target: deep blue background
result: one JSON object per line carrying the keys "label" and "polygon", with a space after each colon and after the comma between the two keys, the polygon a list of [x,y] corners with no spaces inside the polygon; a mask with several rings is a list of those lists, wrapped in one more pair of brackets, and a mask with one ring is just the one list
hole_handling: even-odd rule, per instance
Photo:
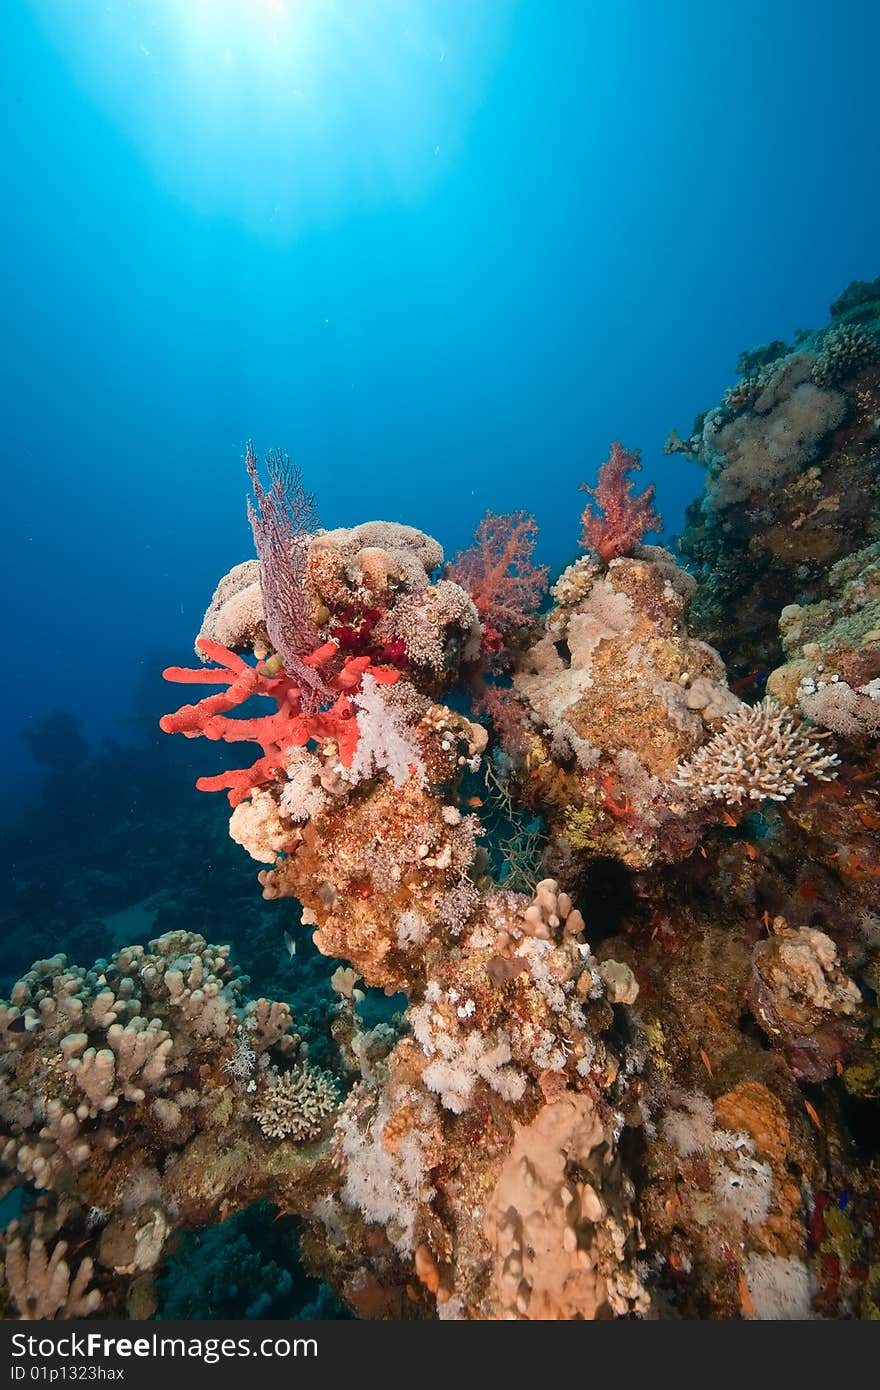
{"label": "deep blue background", "polygon": [[[2,556],[7,669],[2,686],[4,778],[22,788],[30,766],[16,730],[51,707],[83,715],[92,737],[125,735],[134,700],[139,718],[161,714],[138,689],[163,659],[186,660],[216,578],[252,551],[244,511],[243,441],[288,446],[307,473],[328,526],[382,516],[426,527],[453,552],[486,509],[531,509],[541,523],[543,558],[558,566],[572,553],[578,530],[578,482],[592,479],[612,437],[641,448],[670,530],[701,483],[696,469],[661,452],[669,427],[682,429],[730,383],[740,349],[824,321],[827,305],[849,280],[879,272],[875,88],[880,8],[870,1],[743,0],[730,4],[661,0],[489,0],[465,23],[466,0],[415,5],[460,46],[462,80],[432,90],[420,73],[401,99],[394,5],[378,3],[384,54],[340,61],[332,77],[337,122],[304,160],[298,194],[274,163],[297,111],[260,91],[260,132],[250,130],[250,93],[211,87],[214,139],[185,117],[203,97],[191,86],[170,154],[157,158],[143,125],[166,115],[161,68],[151,67],[153,108],[131,89],[141,124],[126,122],[124,81],[110,100],[88,55],[90,13],[106,9],[98,0],[78,0],[77,37],[51,16],[66,0],[7,0],[2,8],[4,260],[7,302],[3,371],[4,534]],[[373,112],[378,153],[370,179],[351,178],[348,140],[369,160]],[[407,142],[404,172],[382,177],[397,140]]]}

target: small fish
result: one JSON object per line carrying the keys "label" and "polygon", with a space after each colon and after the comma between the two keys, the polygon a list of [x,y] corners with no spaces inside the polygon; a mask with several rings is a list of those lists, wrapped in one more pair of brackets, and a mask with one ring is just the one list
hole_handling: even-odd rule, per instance
{"label": "small fish", "polygon": [[713,1073],[709,1057],[704,1049],[700,1049],[699,1054],[702,1061],[710,1077],[714,1074]]}
{"label": "small fish", "polygon": [[823,1127],[819,1115],[815,1108],[809,1100],[804,1100],[804,1107],[808,1115],[817,1128],[821,1130]]}
{"label": "small fish", "polygon": [[769,673],[767,670],[760,668],[737,679],[730,683],[730,689],[734,694],[741,695],[746,691],[761,684],[766,678]]}
{"label": "small fish", "polygon": [[475,795],[470,797],[466,798],[465,803],[468,807],[475,808],[482,807],[484,803],[481,797]]}
{"label": "small fish", "polygon": [[290,957],[292,958],[296,952],[296,941],[291,937],[290,933],[285,931],[284,936],[284,943]]}
{"label": "small fish", "polygon": [[742,1308],[747,1317],[751,1318],[755,1316],[755,1311],[748,1287],[744,1271],[740,1270],[739,1277],[739,1290]]}
{"label": "small fish", "polygon": [[837,1204],[840,1211],[845,1210],[850,1200],[850,1195],[847,1189],[840,1193]]}

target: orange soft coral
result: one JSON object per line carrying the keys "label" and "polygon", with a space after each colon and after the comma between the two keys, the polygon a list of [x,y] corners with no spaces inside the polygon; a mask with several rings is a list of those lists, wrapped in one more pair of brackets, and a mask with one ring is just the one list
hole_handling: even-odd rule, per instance
{"label": "orange soft coral", "polygon": [[613,442],[609,458],[600,467],[596,488],[583,484],[581,488],[593,497],[604,515],[600,517],[595,514],[591,503],[587,504],[582,514],[582,534],[580,542],[582,548],[595,552],[605,564],[618,557],[630,554],[646,533],[662,529],[662,519],[652,506],[656,485],[650,484],[641,494],[633,495],[633,481],[626,475],[641,468],[639,453],[625,450],[619,442]]}
{"label": "orange soft coral", "polygon": [[537,525],[533,517],[522,511],[504,515],[487,512],[477,529],[470,547],[457,555],[447,568],[445,577],[460,585],[471,596],[484,627],[484,646],[491,647],[493,636],[498,647],[504,635],[526,624],[539,605],[548,575],[547,566],[536,566],[531,559],[537,535]]}

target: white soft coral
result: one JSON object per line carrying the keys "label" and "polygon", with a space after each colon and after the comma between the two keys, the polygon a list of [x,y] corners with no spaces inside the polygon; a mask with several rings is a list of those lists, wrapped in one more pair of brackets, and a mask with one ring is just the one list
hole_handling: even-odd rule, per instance
{"label": "white soft coral", "polygon": [[359,736],[353,759],[347,771],[347,780],[357,783],[381,771],[388,773],[396,787],[402,787],[413,775],[422,786],[426,780],[425,768],[418,745],[405,721],[404,715],[386,702],[376,681],[370,674],[363,676],[362,690],[354,698],[357,709]]}

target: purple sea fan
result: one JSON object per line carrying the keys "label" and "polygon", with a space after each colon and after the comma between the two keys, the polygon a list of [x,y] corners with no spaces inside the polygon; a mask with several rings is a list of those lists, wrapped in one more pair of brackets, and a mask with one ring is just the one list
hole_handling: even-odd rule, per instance
{"label": "purple sea fan", "polygon": [[300,469],[293,465],[287,453],[272,450],[266,459],[271,484],[267,492],[261,484],[253,444],[248,442],[246,461],[256,504],[248,498],[248,514],[261,567],[261,580],[267,631],[288,675],[296,677],[300,685],[303,711],[312,712],[333,697],[318,673],[301,662],[301,657],[316,648],[318,640],[312,616],[312,601],[306,578],[308,552],[311,537],[318,525],[314,495],[306,490]]}

